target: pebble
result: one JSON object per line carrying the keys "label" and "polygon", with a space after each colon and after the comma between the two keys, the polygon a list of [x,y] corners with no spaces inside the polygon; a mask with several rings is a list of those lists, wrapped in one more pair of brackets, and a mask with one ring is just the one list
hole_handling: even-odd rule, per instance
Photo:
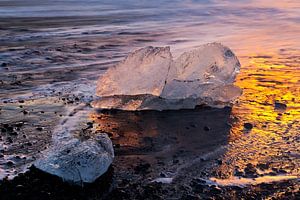
{"label": "pebble", "polygon": [[275,102],[274,106],[276,110],[286,110],[287,106],[286,104],[278,102]]}
{"label": "pebble", "polygon": [[244,128],[248,130],[251,130],[253,127],[254,126],[250,123],[244,123]]}
{"label": "pebble", "polygon": [[30,112],[26,110],[24,110],[22,111],[24,115],[28,114]]}
{"label": "pebble", "polygon": [[36,130],[41,131],[44,129],[41,127],[37,127]]}
{"label": "pebble", "polygon": [[6,164],[9,166],[12,166],[14,163],[12,161],[8,161]]}
{"label": "pebble", "polygon": [[209,131],[211,129],[207,126],[203,126],[205,127],[203,128],[205,131]]}

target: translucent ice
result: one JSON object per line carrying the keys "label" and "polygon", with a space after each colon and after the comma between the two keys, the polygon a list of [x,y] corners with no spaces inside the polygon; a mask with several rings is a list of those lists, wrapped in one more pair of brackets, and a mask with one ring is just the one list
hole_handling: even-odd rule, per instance
{"label": "translucent ice", "polygon": [[129,95],[150,94],[154,95],[159,96],[165,84],[165,82],[172,60],[172,58],[169,47],[162,48],[158,47],[147,47],[138,50],[130,54],[125,60],[120,62],[117,66],[109,69],[106,73],[100,80],[97,85],[97,95],[101,96],[124,95]]}
{"label": "translucent ice", "polygon": [[93,182],[100,176],[105,173],[112,162],[114,156],[113,149],[111,141],[107,135],[105,134],[95,139],[89,139],[85,141],[81,141],[77,138],[73,138],[66,142],[62,145],[56,144],[54,145],[43,153],[43,156],[34,163],[35,166],[45,172],[58,176],[62,178],[66,181],[77,183],[85,182],[89,183]]}
{"label": "translucent ice", "polygon": [[77,134],[82,132],[82,125],[86,124],[90,108],[85,105],[79,105],[79,106],[70,108],[70,113],[66,118],[62,120],[60,125],[55,129],[52,137],[53,141],[50,147],[42,152],[40,158],[35,161],[34,164],[37,168],[43,171],[60,177],[68,182],[77,183],[87,182],[88,183],[94,182],[100,176],[105,173],[113,161],[114,157],[114,152],[111,140],[105,133],[86,135],[83,137]]}
{"label": "translucent ice", "polygon": [[97,86],[97,95],[101,97],[91,104],[97,108],[111,108],[127,110],[143,110],[150,109],[159,110],[188,108],[189,109],[201,104],[205,104],[210,106],[221,107],[233,103],[242,93],[241,89],[233,85],[236,76],[239,72],[240,68],[240,64],[237,58],[229,48],[217,43],[210,43],[202,46],[192,51],[184,53],[175,60],[173,60],[169,47],[149,47],[143,48],[132,53],[123,61],[113,68],[108,70],[99,80]]}

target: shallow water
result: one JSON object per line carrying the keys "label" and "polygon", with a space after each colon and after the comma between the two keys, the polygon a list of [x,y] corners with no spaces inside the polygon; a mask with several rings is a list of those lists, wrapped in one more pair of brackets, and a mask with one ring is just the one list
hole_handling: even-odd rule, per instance
{"label": "shallow water", "polygon": [[[239,58],[242,65],[236,84],[245,90],[239,102],[233,106],[231,113],[232,122],[225,153],[220,159],[221,164],[215,168],[217,178],[229,178],[239,176],[263,176],[283,174],[292,177],[300,177],[300,138],[298,134],[300,130],[300,4],[296,1],[242,1],[220,2],[207,0],[201,1],[127,1],[73,1],[0,1],[0,125],[28,121],[29,126],[20,130],[29,135],[21,140],[23,133],[13,137],[6,132],[1,132],[1,143],[0,174],[6,169],[8,174],[18,173],[5,164],[12,154],[17,154],[24,142],[36,141],[25,148],[29,158],[25,163],[31,163],[31,156],[49,145],[54,127],[59,124],[60,115],[65,115],[70,105],[88,102],[94,97],[95,82],[100,75],[134,49],[148,45],[159,46],[170,46],[173,55],[177,56],[182,52],[208,42],[220,42],[230,47]],[[134,149],[140,147],[138,132],[134,127],[121,142],[131,142]],[[251,123],[253,127],[250,131],[244,128],[244,123]],[[35,128],[43,126],[42,135]],[[30,111],[30,115],[23,115],[24,109]],[[13,161],[22,167],[23,161]],[[246,173],[254,167],[256,172]],[[91,113],[91,119],[98,115]],[[155,119],[161,117],[154,114]],[[147,120],[148,114],[142,120]],[[24,103],[17,102],[24,99]],[[149,137],[156,137],[149,133]],[[99,124],[106,122],[100,120]],[[154,122],[150,120],[148,125]]]}

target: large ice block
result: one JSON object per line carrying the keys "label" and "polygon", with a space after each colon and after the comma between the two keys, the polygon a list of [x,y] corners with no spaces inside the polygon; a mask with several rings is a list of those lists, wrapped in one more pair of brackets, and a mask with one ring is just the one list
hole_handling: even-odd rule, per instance
{"label": "large ice block", "polygon": [[192,108],[198,105],[203,104],[216,107],[223,107],[231,104],[241,95],[242,91],[239,87],[233,85],[236,77],[240,70],[240,64],[238,59],[230,49],[219,43],[212,43],[201,46],[194,50],[184,53],[174,61],[168,47],[146,47],[132,53],[123,61],[113,68],[108,70],[98,81],[97,88],[97,94],[100,98],[92,103],[93,107],[104,109],[143,110],[158,110]]}

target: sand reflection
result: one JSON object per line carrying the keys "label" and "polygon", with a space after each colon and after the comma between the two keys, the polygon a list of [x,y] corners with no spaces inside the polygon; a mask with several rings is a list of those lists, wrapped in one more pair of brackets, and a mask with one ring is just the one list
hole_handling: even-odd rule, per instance
{"label": "sand reflection", "polygon": [[[231,130],[230,139],[230,147],[224,156],[222,164],[217,170],[220,177],[227,178],[235,175],[246,177],[256,177],[266,175],[274,175],[283,174],[296,176],[300,175],[299,165],[300,161],[300,145],[298,136],[300,125],[299,121],[300,117],[300,84],[299,57],[295,56],[293,58],[295,62],[286,62],[295,55],[295,51],[280,51],[277,55],[267,56],[255,56],[249,57],[249,66],[243,68],[236,84],[245,90],[238,104],[233,107],[232,113],[236,118],[236,122]],[[254,125],[253,130],[245,130],[244,124],[248,122]]]}

